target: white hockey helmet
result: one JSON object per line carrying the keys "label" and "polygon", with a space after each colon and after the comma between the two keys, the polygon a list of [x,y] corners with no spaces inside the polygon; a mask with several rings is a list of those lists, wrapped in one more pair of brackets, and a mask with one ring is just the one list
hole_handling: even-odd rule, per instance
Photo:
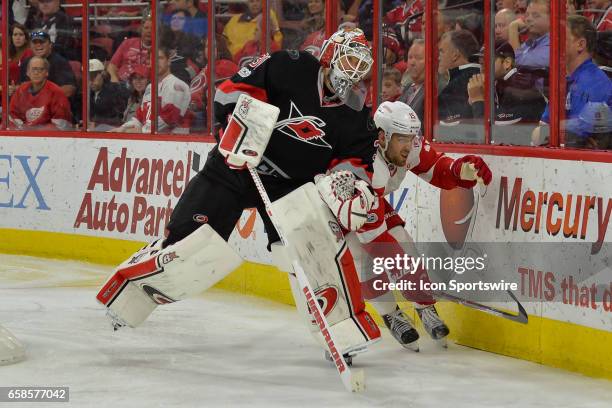
{"label": "white hockey helmet", "polygon": [[386,160],[388,160],[385,154],[389,146],[392,135],[395,133],[407,135],[413,135],[416,137],[420,136],[421,123],[413,109],[405,103],[398,101],[392,102],[386,101],[380,104],[373,118],[376,128],[383,131],[386,143],[384,147],[379,146]]}
{"label": "white hockey helmet", "polygon": [[391,102],[387,101],[380,104],[374,115],[374,122],[377,129],[382,129],[388,142],[394,133],[419,136],[421,129],[421,122],[413,109],[405,103],[399,101]]}
{"label": "white hockey helmet", "polygon": [[329,78],[334,91],[342,100],[346,99],[352,86],[363,80],[370,71],[373,61],[372,54],[366,38],[362,30],[357,28],[345,28],[340,29],[324,42],[321,50],[321,54],[319,58],[321,65],[330,69]]}

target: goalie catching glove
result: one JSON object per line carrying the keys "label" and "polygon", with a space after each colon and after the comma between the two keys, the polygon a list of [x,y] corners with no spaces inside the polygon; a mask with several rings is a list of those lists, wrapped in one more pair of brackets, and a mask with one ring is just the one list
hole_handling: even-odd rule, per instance
{"label": "goalie catching glove", "polygon": [[458,185],[465,188],[471,188],[475,186],[477,182],[487,185],[492,181],[492,173],[488,166],[481,157],[473,155],[467,155],[454,161],[451,167],[451,170],[454,176],[459,180]]}
{"label": "goalie catching glove", "polygon": [[367,213],[369,212],[376,200],[367,183],[362,180],[355,180],[355,176],[350,171],[340,171],[325,175],[320,175],[314,178],[320,195],[323,200],[329,207],[339,222],[341,226],[348,230],[354,231],[360,229],[365,223],[367,219]]}

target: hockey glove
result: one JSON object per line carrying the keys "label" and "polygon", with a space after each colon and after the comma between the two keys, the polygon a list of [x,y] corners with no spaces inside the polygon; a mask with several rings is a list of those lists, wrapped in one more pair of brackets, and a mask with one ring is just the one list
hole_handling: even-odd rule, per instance
{"label": "hockey glove", "polygon": [[458,179],[458,186],[465,188],[472,188],[475,186],[477,181],[487,185],[492,181],[492,173],[488,166],[481,157],[473,155],[467,155],[454,161],[451,167],[452,174]]}
{"label": "hockey glove", "polygon": [[367,183],[362,180],[355,180],[355,176],[351,172],[345,171],[338,171],[328,175],[316,176],[315,181],[320,195],[323,200],[329,207],[343,228],[354,231],[360,229],[365,223],[367,219],[367,214],[376,200]]}

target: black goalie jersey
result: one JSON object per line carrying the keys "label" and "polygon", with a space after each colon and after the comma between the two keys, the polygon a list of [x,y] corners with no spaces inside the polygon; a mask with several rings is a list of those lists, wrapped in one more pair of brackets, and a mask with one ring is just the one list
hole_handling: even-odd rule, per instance
{"label": "black goalie jersey", "polygon": [[228,117],[233,111],[240,93],[246,93],[255,98],[276,106],[280,109],[278,120],[262,161],[258,167],[258,172],[269,177],[289,179],[293,182],[309,182],[316,174],[323,173],[330,168],[350,170],[363,179],[369,179],[375,148],[376,131],[370,117],[370,110],[366,108],[358,111],[336,101],[327,101],[323,83],[323,70],[317,59],[307,52],[291,50],[286,50],[262,56],[241,70],[230,79],[221,84],[215,95],[215,116],[222,129],[226,126]]}

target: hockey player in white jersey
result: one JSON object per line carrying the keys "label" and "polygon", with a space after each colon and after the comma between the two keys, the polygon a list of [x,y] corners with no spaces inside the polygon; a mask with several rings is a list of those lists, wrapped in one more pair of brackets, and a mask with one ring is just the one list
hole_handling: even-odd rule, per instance
{"label": "hockey player in white jersey", "polygon": [[[408,170],[429,183],[442,189],[465,188],[473,188],[478,181],[488,185],[492,178],[492,172],[480,156],[468,155],[455,160],[436,151],[420,134],[421,123],[416,114],[408,105],[399,102],[383,102],[378,108],[374,116],[374,120],[378,133],[379,146],[376,153],[372,186],[378,196],[378,203],[373,206],[366,223],[358,232],[347,236],[351,251],[356,259],[356,264],[361,265],[359,259],[368,249],[368,245],[385,244],[390,251],[402,251],[411,256],[417,255],[413,240],[404,228],[404,222],[385,199],[385,195],[398,189]],[[418,351],[418,334],[409,317],[400,310],[391,292],[378,292],[373,290],[371,281],[381,277],[372,275],[372,271],[361,271],[363,293],[378,311],[392,334],[404,347]],[[425,329],[434,340],[441,340],[450,332],[435,310],[435,300],[429,293],[418,291],[403,291],[402,295],[408,300],[412,300]],[[421,267],[414,275],[405,275],[400,278],[414,280],[428,280],[427,272]],[[397,280],[402,271],[387,271],[389,280]]]}
{"label": "hockey player in white jersey", "polygon": [[[157,127],[159,132],[178,134],[188,134],[192,114],[188,111],[191,96],[188,84],[172,74],[170,68],[170,50],[161,46],[158,51],[158,86],[157,97],[160,102],[157,107]],[[110,131],[133,133],[151,133],[151,83],[146,88],[141,104],[133,117],[119,127]]]}

